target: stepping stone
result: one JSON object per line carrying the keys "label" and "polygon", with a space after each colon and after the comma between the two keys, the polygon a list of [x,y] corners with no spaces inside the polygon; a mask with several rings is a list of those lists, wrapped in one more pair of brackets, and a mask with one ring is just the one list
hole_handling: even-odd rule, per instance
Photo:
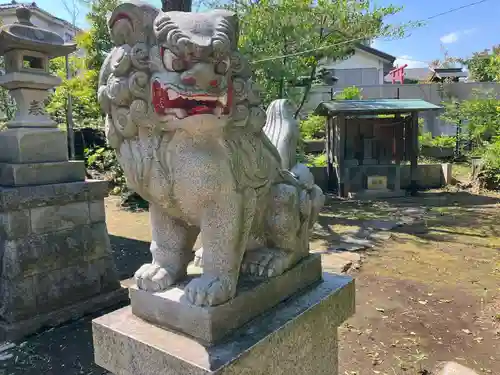
{"label": "stepping stone", "polygon": [[342,242],[337,245],[333,246],[327,250],[330,252],[355,251],[357,251],[366,249],[365,245],[350,243]]}
{"label": "stepping stone", "polygon": [[344,231],[340,234],[345,236],[349,235],[353,237],[365,239],[368,239],[371,234],[373,232],[371,229],[367,228],[361,228],[357,229],[352,229]]}
{"label": "stepping stone", "polygon": [[372,232],[369,236],[368,238],[371,239],[376,240],[380,240],[384,241],[389,240],[392,236],[392,234],[386,231],[383,231],[379,232]]}
{"label": "stepping stone", "polygon": [[439,363],[436,367],[432,374],[441,375],[478,375],[478,373],[469,368],[455,362],[445,362],[443,363]]}
{"label": "stepping stone", "polygon": [[368,239],[361,238],[349,235],[341,235],[340,238],[341,243],[354,244],[362,246],[366,247],[365,248],[374,246],[373,242]]}
{"label": "stepping stone", "polygon": [[400,226],[409,225],[418,225],[424,223],[424,222],[423,218],[407,217],[402,217],[400,221],[399,222]]}
{"label": "stepping stone", "polygon": [[371,220],[363,223],[364,228],[369,228],[375,230],[385,231],[389,231],[397,227],[400,227],[402,224],[396,221]]}
{"label": "stepping stone", "polygon": [[403,209],[402,214],[407,215],[423,215],[426,211],[426,209],[422,208],[408,208],[404,210]]}
{"label": "stepping stone", "polygon": [[323,269],[332,271],[338,273],[345,273],[351,269],[359,269],[360,267],[362,258],[359,254],[348,252],[342,252],[338,253],[331,253],[323,256],[322,261]]}

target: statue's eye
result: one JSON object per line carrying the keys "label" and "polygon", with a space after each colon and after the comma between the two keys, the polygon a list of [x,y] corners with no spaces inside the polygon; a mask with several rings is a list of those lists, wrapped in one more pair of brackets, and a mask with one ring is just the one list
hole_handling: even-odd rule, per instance
{"label": "statue's eye", "polygon": [[215,73],[218,74],[222,75],[226,74],[229,68],[230,61],[228,60],[230,59],[225,59],[223,60],[217,61],[215,64]]}
{"label": "statue's eye", "polygon": [[173,54],[170,50],[163,48],[162,49],[162,57],[164,66],[167,70],[172,71],[178,72],[186,70],[186,65],[184,60],[180,58]]}

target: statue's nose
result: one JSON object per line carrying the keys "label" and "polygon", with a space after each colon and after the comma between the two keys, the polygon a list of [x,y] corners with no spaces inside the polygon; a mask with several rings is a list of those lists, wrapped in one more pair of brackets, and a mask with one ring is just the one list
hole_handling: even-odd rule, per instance
{"label": "statue's nose", "polygon": [[206,63],[197,63],[190,69],[186,71],[181,74],[181,82],[185,85],[189,87],[196,87],[200,89],[208,89],[214,86],[213,82],[217,80],[217,78],[214,71],[214,67],[210,64]]}
{"label": "statue's nose", "polygon": [[197,80],[196,79],[193,75],[184,75],[184,72],[182,76],[181,75],[181,80],[184,85],[188,86],[192,86],[196,85]]}

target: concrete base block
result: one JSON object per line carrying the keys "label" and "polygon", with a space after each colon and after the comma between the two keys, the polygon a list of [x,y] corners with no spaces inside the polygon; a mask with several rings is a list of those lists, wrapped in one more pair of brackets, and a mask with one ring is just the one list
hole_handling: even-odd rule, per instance
{"label": "concrete base block", "polygon": [[348,198],[353,199],[364,200],[381,199],[390,198],[405,197],[407,193],[403,190],[377,189],[368,189],[357,192],[348,192]]}
{"label": "concrete base block", "polygon": [[351,278],[324,273],[321,282],[279,304],[269,311],[236,330],[221,343],[211,346],[205,345],[194,339],[172,331],[158,327],[133,315],[130,307],[126,307],[93,320],[93,337],[96,363],[116,375],[206,375],[210,374],[239,375],[247,374],[252,375],[338,375],[338,356],[337,327],[355,312],[355,291],[354,282]]}
{"label": "concrete base block", "polygon": [[159,293],[152,293],[140,290],[134,285],[130,290],[130,296],[132,312],[139,317],[161,327],[172,328],[208,344],[212,344],[222,339],[226,334],[266,311],[297,292],[320,280],[322,275],[321,266],[321,257],[317,254],[311,254],[291,269],[279,276],[263,280],[241,280],[236,297],[227,303],[215,307],[196,306],[189,303],[185,298],[183,288],[186,283]]}
{"label": "concrete base block", "polygon": [[68,161],[67,134],[56,128],[40,129],[42,128],[15,128],[5,130],[0,133],[0,162],[9,163],[31,163],[54,162]]}
{"label": "concrete base block", "polygon": [[124,288],[120,288],[107,293],[98,295],[84,301],[79,302],[55,311],[39,314],[25,320],[10,322],[0,321],[0,340],[5,341],[16,341],[26,336],[37,332],[45,328],[57,326],[71,320],[77,319],[87,314],[90,314],[103,309],[123,303],[128,301],[128,291]]}
{"label": "concrete base block", "polygon": [[376,165],[378,164],[378,160],[376,159],[366,158],[368,159],[363,159],[363,165]]}
{"label": "concrete base block", "polygon": [[109,182],[105,181],[89,180],[70,183],[66,183],[42,185],[15,187],[8,187],[0,186],[0,212],[17,211],[23,209],[30,209],[36,207],[63,205],[83,201],[94,202],[96,201],[103,202],[103,198],[108,195]]}
{"label": "concrete base block", "polygon": [[445,163],[440,166],[442,166],[443,178],[443,184],[444,186],[449,185],[452,183],[452,164],[450,163]]}
{"label": "concrete base block", "polygon": [[62,162],[38,163],[22,164],[0,163],[0,185],[5,186],[20,186],[39,185],[81,181],[85,180],[85,166],[83,161],[66,161]]}
{"label": "concrete base block", "polygon": [[0,252],[2,259],[0,270],[0,339],[14,340],[37,331],[45,326],[59,324],[71,318],[102,309],[128,299],[127,291],[120,286],[117,272],[111,253],[111,247],[106,225],[103,200],[107,192],[105,182],[87,181],[63,184],[0,188]]}

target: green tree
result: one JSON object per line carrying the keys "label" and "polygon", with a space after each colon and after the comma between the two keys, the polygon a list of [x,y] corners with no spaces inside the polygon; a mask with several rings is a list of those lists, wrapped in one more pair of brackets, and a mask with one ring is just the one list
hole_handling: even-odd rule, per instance
{"label": "green tree", "polygon": [[98,71],[86,68],[86,59],[75,56],[71,56],[69,60],[70,78],[66,79],[66,70],[65,57],[61,57],[53,59],[50,66],[52,73],[58,75],[62,80],[62,84],[58,86],[52,95],[46,109],[55,121],[60,124],[65,123],[68,100],[68,94],[71,94],[73,103],[72,102],[73,119],[76,127],[93,126],[99,126],[102,121],[102,117],[97,100],[97,94],[95,89],[95,85],[97,81]]}
{"label": "green tree", "polygon": [[475,141],[479,145],[490,141],[493,137],[500,136],[500,101],[492,91],[483,91],[475,90],[472,94],[470,99],[463,101],[459,103],[455,100],[445,103],[445,111],[441,118],[445,121],[454,124],[462,123],[464,127],[465,132],[464,136]]}
{"label": "green tree", "polygon": [[[12,119],[14,115],[16,109],[14,100],[10,96],[8,92],[4,87],[0,87],[0,131],[4,126],[4,122]],[[5,67],[4,62],[4,58],[0,56],[0,75],[4,74],[4,69]],[[0,18],[0,26],[2,26],[2,21]]]}
{"label": "green tree", "polygon": [[102,115],[97,100],[97,91],[99,71],[107,53],[112,49],[112,45],[107,25],[107,16],[119,4],[119,0],[93,0],[87,3],[90,10],[86,17],[90,26],[89,30],[78,35],[76,39],[79,48],[85,50],[85,57],[71,56],[69,62],[70,75],[67,79],[64,57],[51,60],[51,71],[62,78],[62,84],[55,90],[46,109],[56,122],[65,123],[68,103],[68,93],[72,98],[72,115],[76,127],[89,126],[93,127],[102,125]]}
{"label": "green tree", "polygon": [[445,47],[442,43],[440,48],[443,55],[443,59],[436,59],[432,61],[428,64],[431,69],[441,68],[445,69],[450,68],[455,68],[460,61],[458,58],[450,56],[449,52],[446,47]]}
{"label": "green tree", "polygon": [[491,58],[490,63],[488,67],[488,71],[491,76],[493,77],[493,81],[498,82],[500,82],[500,49],[497,49],[497,51],[495,55]]}
{"label": "green tree", "polygon": [[461,60],[462,63],[467,66],[472,80],[479,82],[485,82],[500,81],[500,45],[496,45],[491,50],[487,49],[483,51],[474,53],[470,58]]}
{"label": "green tree", "polygon": [[[299,106],[296,116],[306,101],[317,72],[319,62],[324,58],[336,60],[348,57],[353,51],[355,43],[380,37],[402,35],[405,27],[392,27],[384,23],[385,17],[397,13],[401,8],[393,6],[378,7],[368,0],[349,1],[341,0],[319,0],[313,2],[309,0],[262,0],[258,1],[240,0],[226,4],[218,4],[235,10],[240,18],[240,39],[239,44],[241,52],[250,58],[257,82],[264,88],[264,102],[267,103],[276,98],[287,97],[295,101]],[[304,76],[308,77],[300,90],[294,90],[296,79]]]}
{"label": "green tree", "polygon": [[86,64],[88,69],[96,70],[98,71],[102,65],[108,52],[110,52],[113,46],[109,34],[107,23],[107,18],[110,12],[112,12],[120,2],[119,0],[92,0],[89,4],[90,10],[86,17],[90,27],[88,31],[78,36],[77,41],[80,47],[86,50]]}
{"label": "green tree", "polygon": [[[12,119],[14,115],[16,109],[15,102],[9,94],[7,89],[0,87],[0,129],[4,127],[4,123]],[[3,75],[2,71],[4,67],[3,58],[0,58],[0,75]]]}

